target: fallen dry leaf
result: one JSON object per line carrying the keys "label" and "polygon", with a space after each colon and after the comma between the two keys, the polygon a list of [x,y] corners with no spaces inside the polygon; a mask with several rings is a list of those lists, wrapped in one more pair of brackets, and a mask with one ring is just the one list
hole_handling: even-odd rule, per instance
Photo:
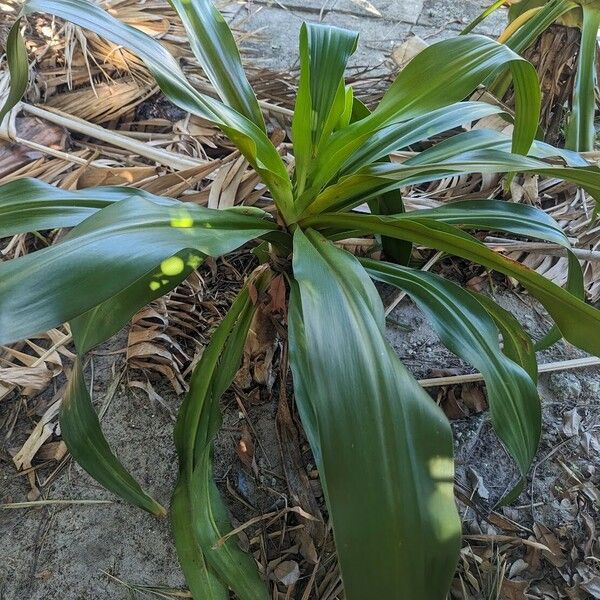
{"label": "fallen dry leaf", "polygon": [[528,599],[525,593],[528,589],[530,584],[526,581],[513,581],[505,579],[502,584],[501,593],[501,600],[528,600]]}
{"label": "fallen dry leaf", "polygon": [[300,576],[300,571],[298,563],[295,561],[283,561],[275,567],[273,574],[277,581],[287,586],[291,586],[297,582]]}

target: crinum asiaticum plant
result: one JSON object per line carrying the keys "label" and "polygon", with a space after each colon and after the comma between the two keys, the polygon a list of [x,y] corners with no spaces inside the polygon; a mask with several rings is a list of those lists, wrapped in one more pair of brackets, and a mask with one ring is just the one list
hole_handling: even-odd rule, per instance
{"label": "crinum asiaticum plant", "polygon": [[[198,93],[186,80],[177,62],[157,41],[115,19],[97,5],[81,0],[26,0],[21,13],[47,12],[89,29],[140,56],[170,101],[220,127],[264,181],[277,210],[274,217],[254,207],[218,211],[118,186],[67,192],[26,178],[0,187],[0,237],[28,231],[74,227],[59,243],[0,265],[0,343],[10,343],[69,321],[78,356],[61,409],[61,430],[71,454],[100,483],[125,499],[159,516],[166,511],[146,494],[115,457],[102,434],[84,382],[81,357],[121,328],[139,308],[172,289],[208,256],[216,257],[252,242],[269,248],[264,263],[251,275],[216,331],[194,372],[174,430],[181,471],[170,508],[174,540],[189,587],[196,600],[228,598],[231,589],[240,600],[269,599],[269,595],[252,559],[240,551],[233,537],[221,540],[232,528],[212,477],[212,441],[220,423],[219,399],[232,382],[257,305],[253,300],[268,288],[283,257],[292,259],[286,271],[288,341],[296,404],[321,475],[347,597],[351,600],[391,599],[442,600],[446,596],[457,561],[461,530],[453,495],[453,451],[450,425],[440,409],[401,363],[386,340],[384,312],[372,278],[405,289],[430,320],[445,345],[484,374],[493,425],[524,477],[537,450],[541,424],[534,345],[514,317],[490,300],[435,275],[408,267],[412,243],[467,259],[516,279],[546,307],[557,326],[550,339],[560,335],[589,353],[600,354],[600,313],[582,300],[581,270],[571,254],[568,290],[557,287],[539,274],[489,249],[465,229],[502,231],[570,246],[554,220],[530,206],[488,199],[453,202],[434,209],[404,212],[399,188],[462,173],[528,172],[571,180],[600,197],[600,171],[575,155],[535,142],[541,93],[533,67],[504,45],[480,36],[465,36],[435,44],[418,55],[400,74],[372,113],[344,86],[343,73],[357,42],[356,33],[328,26],[303,24],[300,37],[301,73],[292,129],[295,166],[292,175],[268,136],[259,105],[244,74],[231,31],[209,0],[171,0],[187,29],[191,46],[221,100]],[[513,73],[517,102],[512,139],[481,128],[451,136],[400,164],[387,159],[392,152],[501,111],[496,105],[463,101],[475,88],[508,65]],[[3,115],[19,101],[27,87],[27,59],[18,21],[7,40],[12,87]],[[355,235],[379,235],[390,262],[358,259],[333,243]],[[368,201],[371,212],[353,210]],[[507,499],[522,489],[522,479]]]}
{"label": "crinum asiaticum plant", "polygon": [[[506,4],[510,4],[509,15],[509,24],[500,39],[516,52],[521,53],[534,43],[537,38],[554,23],[581,28],[581,41],[577,61],[573,92],[570,108],[566,113],[565,132],[565,144],[567,148],[581,152],[593,151],[596,134],[594,123],[596,104],[597,39],[600,28],[600,0],[497,0],[465,29],[463,33],[468,33],[479,23],[496,10]],[[492,91],[501,97],[505,93],[511,78],[505,72],[491,87]]]}

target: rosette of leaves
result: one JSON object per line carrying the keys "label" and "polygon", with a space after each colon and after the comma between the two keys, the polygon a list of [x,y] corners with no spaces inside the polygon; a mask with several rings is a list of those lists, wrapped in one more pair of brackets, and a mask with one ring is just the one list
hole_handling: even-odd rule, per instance
{"label": "rosette of leaves", "polygon": [[[463,36],[430,46],[404,68],[372,113],[356,99],[342,76],[357,43],[357,33],[333,27],[305,23],[300,34],[301,73],[292,127],[295,166],[292,173],[267,135],[260,107],[246,77],[230,29],[209,0],[172,0],[187,30],[193,51],[220,98],[200,94],[185,78],[176,60],[155,40],[85,0],[25,0],[20,18],[43,11],[89,29],[138,55],[172,103],[219,126],[262,178],[277,210],[275,215],[244,207],[218,211],[118,186],[67,192],[28,178],[0,186],[0,238],[21,232],[73,227],[57,244],[0,264],[0,343],[11,343],[69,321],[78,355],[60,414],[62,436],[75,459],[108,490],[158,516],[167,512],[144,491],[111,450],[104,437],[85,385],[82,360],[86,353],[120,329],[139,308],[172,289],[205,259],[261,243],[264,262],[250,277],[212,337],[196,367],[174,431],[180,471],[169,512],[178,555],[194,599],[228,599],[231,590],[239,600],[267,600],[270,596],[252,558],[242,552],[231,532],[228,515],[212,477],[213,438],[220,425],[219,400],[234,378],[261,291],[267,290],[284,257],[291,259],[285,272],[289,354],[297,407],[320,472],[347,598],[355,600],[378,598],[445,599],[457,563],[461,529],[453,494],[453,448],[449,421],[400,361],[384,336],[384,311],[372,279],[384,281],[407,292],[430,319],[442,342],[484,374],[493,425],[524,478],[537,450],[541,424],[534,345],[517,321],[492,301],[433,274],[410,268],[411,243],[464,258],[516,279],[545,306],[560,335],[589,353],[600,354],[600,313],[580,297],[581,271],[572,256],[569,289],[561,289],[535,272],[489,249],[468,230],[494,230],[569,246],[568,240],[550,216],[529,206],[488,199],[453,202],[434,209],[404,212],[400,188],[457,174],[526,172],[566,179],[600,198],[600,171],[575,155],[535,141],[541,95],[534,68],[509,47],[481,36]],[[481,128],[451,136],[400,164],[388,161],[389,154],[503,110],[497,106],[463,99],[509,65],[517,92],[512,139]],[[27,58],[18,20],[10,32],[7,50],[12,90],[0,118],[18,103],[27,88]],[[358,259],[334,243],[355,235],[380,235],[389,262]],[[371,212],[353,210],[368,201]]]}

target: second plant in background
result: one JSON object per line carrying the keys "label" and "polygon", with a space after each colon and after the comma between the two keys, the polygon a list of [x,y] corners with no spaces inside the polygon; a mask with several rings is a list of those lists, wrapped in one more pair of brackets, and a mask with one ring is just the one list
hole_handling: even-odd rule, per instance
{"label": "second plant in background", "polygon": [[[464,34],[472,31],[474,27],[503,5],[510,5],[508,16],[509,24],[499,39],[516,52],[522,54],[541,36],[556,23],[580,29],[581,35],[576,61],[572,95],[568,106],[564,106],[564,129],[565,146],[570,149],[581,152],[593,151],[596,134],[594,122],[596,103],[597,53],[597,41],[600,24],[600,0],[500,0],[494,3],[466,28]],[[491,85],[491,91],[501,98],[506,92],[510,82],[509,73],[504,73]],[[549,53],[560,52],[560,48],[549,48]],[[548,56],[543,56],[543,61],[549,61]],[[560,111],[563,107],[555,107]]]}

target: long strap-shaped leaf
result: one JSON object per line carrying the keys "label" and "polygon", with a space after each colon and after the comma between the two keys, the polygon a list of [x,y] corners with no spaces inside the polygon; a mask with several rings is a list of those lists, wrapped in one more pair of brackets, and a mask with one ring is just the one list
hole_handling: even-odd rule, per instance
{"label": "long strap-shaped leaf", "polygon": [[188,586],[194,600],[229,600],[230,596],[227,586],[222,583],[214,572],[208,565],[191,525],[194,519],[194,514],[191,507],[188,490],[186,485],[178,483],[171,500],[170,515],[171,529],[180,565],[182,569]]}
{"label": "long strap-shaped leaf", "polygon": [[[139,310],[154,300],[163,296],[172,290],[189,276],[191,272],[202,264],[204,258],[201,254],[193,255],[187,250],[166,259],[162,263],[157,265],[127,287],[96,306],[71,320],[70,325],[75,345],[79,354],[82,355],[108,339],[126,325]],[[173,270],[169,270],[169,265],[174,266]]]}
{"label": "long strap-shaped leaf", "polygon": [[231,530],[227,513],[213,479],[212,466],[213,439],[221,423],[219,399],[231,382],[240,363],[247,333],[256,309],[250,300],[248,288],[244,288],[217,329],[194,371],[189,391],[180,410],[176,427],[175,438],[180,464],[180,474],[174,496],[172,514],[173,531],[180,560],[195,600],[213,598],[206,590],[206,578],[198,579],[197,567],[198,561],[206,565],[206,572],[217,574],[221,582],[232,589],[240,600],[267,600],[269,596],[251,558],[240,550],[234,538],[218,545],[219,540]]}
{"label": "long strap-shaped leaf", "polygon": [[10,77],[10,90],[4,106],[0,107],[0,126],[6,115],[13,107],[17,105],[27,90],[29,78],[29,74],[27,58],[27,50],[19,29],[20,24],[18,20],[10,30],[6,43],[6,52],[10,59],[8,62]]}
{"label": "long strap-shaped leaf", "polygon": [[330,513],[347,599],[356,600],[371,598],[410,598],[414,600],[444,600],[454,571],[460,539],[460,527],[453,496],[452,434],[445,416],[399,361],[383,335],[383,310],[375,288],[356,259],[309,230],[306,235],[299,230],[295,233],[293,269],[295,281],[289,305],[290,355],[297,405],[318,463]]}
{"label": "long strap-shaped leaf", "polygon": [[577,64],[577,68],[573,90],[572,107],[568,120],[566,130],[566,147],[580,152],[593,151],[596,134],[594,119],[596,110],[596,69],[597,39],[600,26],[600,7],[584,3],[583,9],[583,16],[582,35]]}
{"label": "long strap-shaped leaf", "polygon": [[292,126],[292,133],[295,161],[295,182],[298,195],[303,191],[309,168],[317,153],[317,147],[323,139],[327,139],[345,109],[344,72],[348,59],[356,49],[358,34],[344,29],[311,23],[303,23],[300,32],[300,79]]}
{"label": "long strap-shaped leaf", "polygon": [[[403,129],[403,126],[391,126],[374,135],[363,148],[369,153],[368,146],[372,143],[370,157],[366,156],[365,161],[370,158],[374,161],[378,159],[382,162],[392,162],[387,152],[378,156],[379,151],[390,145],[391,140],[395,142],[406,139],[406,135],[411,136],[406,130],[399,132],[399,136],[392,134],[392,140],[387,134],[394,130]],[[377,214],[396,214],[406,212],[401,190],[393,189],[369,200],[368,205],[371,212]],[[381,243],[384,254],[387,259],[401,264],[408,265],[412,254],[412,244],[406,241],[382,236]],[[365,104],[355,97],[350,122],[355,122],[368,116],[371,112]],[[419,127],[418,118],[412,121],[418,134]],[[436,116],[432,113],[432,128],[435,129]],[[345,165],[349,170],[352,166]],[[381,138],[377,135],[381,133]]]}
{"label": "long strap-shaped leaf", "polygon": [[[293,212],[291,183],[286,167],[279,154],[262,129],[247,117],[219,101],[196,91],[188,81],[175,59],[160,43],[144,33],[121,22],[95,4],[86,0],[26,0],[20,12],[23,16],[38,12],[47,12],[93,31],[102,37],[135,53],[144,63],[156,80],[162,91],[171,101],[185,110],[209,120],[224,131],[261,176],[271,191],[275,201],[284,215],[288,216]],[[18,84],[0,111],[0,121],[26,91],[22,83],[27,71],[27,59],[25,53],[15,50],[20,46],[16,43],[7,45],[7,54],[13,80]],[[19,36],[20,20],[16,20],[11,31],[10,36]]]}
{"label": "long strap-shaped leaf", "polygon": [[425,164],[418,162],[405,164],[379,164],[364,168],[359,173],[342,178],[339,182],[325,189],[308,208],[302,216],[318,214],[325,211],[334,211],[348,209],[362,202],[371,195],[377,195],[383,191],[403,186],[441,179],[454,174],[524,172],[559,178],[573,183],[582,187],[596,199],[600,199],[600,169],[594,166],[584,167],[566,167],[551,164],[532,158],[492,149],[488,150],[477,150],[456,155],[449,159]]}
{"label": "long strap-shaped leaf", "polygon": [[538,382],[538,368],[536,354],[534,345],[530,335],[525,331],[515,316],[486,295],[470,291],[468,292],[474,296],[481,305],[486,309],[488,313],[494,320],[497,326],[501,330],[503,341],[503,352],[514,362],[519,365],[527,372],[534,383]]}
{"label": "long strap-shaped leaf", "polygon": [[406,291],[425,314],[442,341],[448,348],[480,371],[485,380],[493,427],[518,465],[521,475],[521,480],[515,489],[520,491],[537,451],[541,432],[541,408],[536,386],[527,372],[502,352],[498,341],[499,331],[486,309],[477,299],[459,286],[437,275],[392,264],[362,259],[361,263],[365,266],[372,277]]}
{"label": "long strap-shaped leaf", "polygon": [[[194,373],[191,388],[182,407],[176,437],[181,463],[181,475],[172,499],[171,522],[178,554],[190,588],[198,600],[227,600],[229,587],[234,589],[241,600],[266,600],[268,595],[252,560],[239,549],[233,538],[216,550],[212,548],[220,538],[231,530],[227,513],[212,478],[212,440],[220,424],[219,399],[232,380],[239,364],[251,318],[255,310],[249,299],[249,292],[245,288],[212,339]],[[107,488],[128,501],[154,512],[158,511],[111,451],[103,436],[84,387],[80,385],[76,396],[70,394],[61,422],[65,440],[81,466]],[[144,277],[121,293],[75,320],[71,325],[78,352],[82,353],[109,336],[127,320],[134,311],[165,291],[155,291],[149,284],[155,279]],[[185,276],[181,272],[166,282],[162,274],[163,287],[170,289]]]}
{"label": "long strap-shaped leaf", "polygon": [[93,407],[83,375],[81,362],[78,357],[74,363],[60,411],[61,432],[68,449],[74,458],[91,476],[108,489],[133,504],[155,515],[163,516],[167,513],[164,508],[144,492],[140,486],[113,454],[102,432],[99,420]]}
{"label": "long strap-shaped leaf", "polygon": [[[571,244],[557,222],[545,212],[527,205],[484,199],[452,202],[433,209],[424,209],[409,214],[395,215],[397,219],[408,218],[431,218],[439,222],[472,229],[501,231],[543,240],[563,246],[568,252],[568,275],[566,289],[580,299],[585,299],[585,295],[581,265],[571,251]],[[547,347],[560,339],[560,332],[555,328],[536,345],[540,349]],[[349,236],[346,231],[335,235],[335,239],[342,239]]]}
{"label": "long strap-shaped leaf", "polygon": [[[144,198],[132,198],[110,205],[82,222],[60,243],[31,254],[0,264],[0,277],[3,292],[0,296],[0,343],[8,343],[49,329],[72,319],[93,308],[157,269],[156,283],[162,284],[161,274],[167,275],[164,281],[183,272],[189,266],[197,266],[203,255],[220,256],[276,228],[275,224],[266,220],[229,211],[216,211],[182,203],[159,205]],[[188,250],[183,258],[172,255]]]}
{"label": "long strap-shaped leaf", "polygon": [[74,191],[61,189],[39,180],[31,178],[21,178],[0,186],[0,238],[20,233],[42,230],[76,226],[82,221],[106,206],[131,197],[145,197],[159,204],[177,204],[177,201],[153,195],[138,189],[114,186],[100,187]]}
{"label": "long strap-shaped leaf", "polygon": [[[568,272],[566,289],[580,299],[585,300],[585,292],[583,274],[580,263],[571,251],[571,245],[567,237],[556,221],[545,212],[527,205],[489,200],[475,200],[450,203],[437,208],[419,211],[419,216],[430,218],[449,224],[457,225],[469,229],[495,230],[540,239],[563,246],[568,252]],[[538,348],[547,347],[560,339],[560,332],[555,328],[538,344]]]}
{"label": "long strap-shaped leaf", "polygon": [[[504,42],[516,52],[521,53],[531,45],[539,35],[549,27],[567,12],[577,7],[577,3],[572,0],[546,0],[540,8],[539,12],[532,14],[531,18],[527,19],[523,25],[517,28],[515,32]],[[511,24],[520,17],[532,7],[531,3],[523,2],[512,3],[509,9],[509,20]]]}
{"label": "long strap-shaped leaf", "polygon": [[335,215],[325,215],[308,220],[303,224],[316,228],[344,227],[351,231],[377,233],[408,240],[464,258],[517,279],[528,291],[542,303],[566,339],[578,347],[592,354],[600,356],[600,310],[594,308],[572,294],[525,266],[491,250],[472,236],[453,226],[430,219],[411,215],[396,217],[376,216],[340,213]]}
{"label": "long strap-shaped leaf", "polygon": [[349,156],[364,144],[374,133],[387,125],[411,119],[466,98],[474,89],[496,71],[509,65],[515,79],[516,99],[515,130],[513,136],[513,151],[526,154],[537,132],[540,104],[540,91],[536,72],[532,65],[505,46],[482,36],[469,35],[442,41],[427,48],[420,53],[403,69],[385,95],[377,109],[369,116],[334,134],[320,152],[320,159],[311,181],[311,187],[307,189],[300,200],[300,205],[303,209],[314,197],[338,172]]}
{"label": "long strap-shaped leaf", "polygon": [[353,154],[348,158],[341,171],[343,175],[351,174],[359,169],[384,157],[391,153],[455,128],[492,115],[504,113],[502,107],[482,102],[458,102],[430,112],[405,122],[388,126],[376,132]]}
{"label": "long strap-shaped leaf", "polygon": [[539,239],[560,245],[567,249],[571,247],[569,240],[560,226],[553,218],[544,211],[528,205],[497,200],[466,200],[447,203],[433,209],[422,209],[411,214],[418,217],[431,218],[438,221],[453,225],[457,225],[464,228],[507,232],[527,237]]}
{"label": "long strap-shaped leaf", "polygon": [[[403,164],[407,165],[428,164],[433,164],[437,162],[442,162],[472,151],[485,149],[501,151],[510,154],[512,142],[510,137],[497,131],[484,128],[477,128],[454,135],[407,159]],[[567,167],[589,167],[590,163],[583,158],[579,153],[555,147],[540,141],[535,140],[530,149],[527,157],[542,159],[560,159]]]}
{"label": "long strap-shaped leaf", "polygon": [[186,30],[191,47],[202,68],[224,102],[253,122],[264,131],[266,131],[263,117],[257,100],[244,71],[238,49],[231,31],[225,20],[211,0],[170,0],[181,18]]}
{"label": "long strap-shaped leaf", "polygon": [[506,0],[496,0],[494,3],[483,11],[470,23],[461,31],[460,35],[465,35],[471,32],[478,25],[490,15],[503,6],[506,2]]}

